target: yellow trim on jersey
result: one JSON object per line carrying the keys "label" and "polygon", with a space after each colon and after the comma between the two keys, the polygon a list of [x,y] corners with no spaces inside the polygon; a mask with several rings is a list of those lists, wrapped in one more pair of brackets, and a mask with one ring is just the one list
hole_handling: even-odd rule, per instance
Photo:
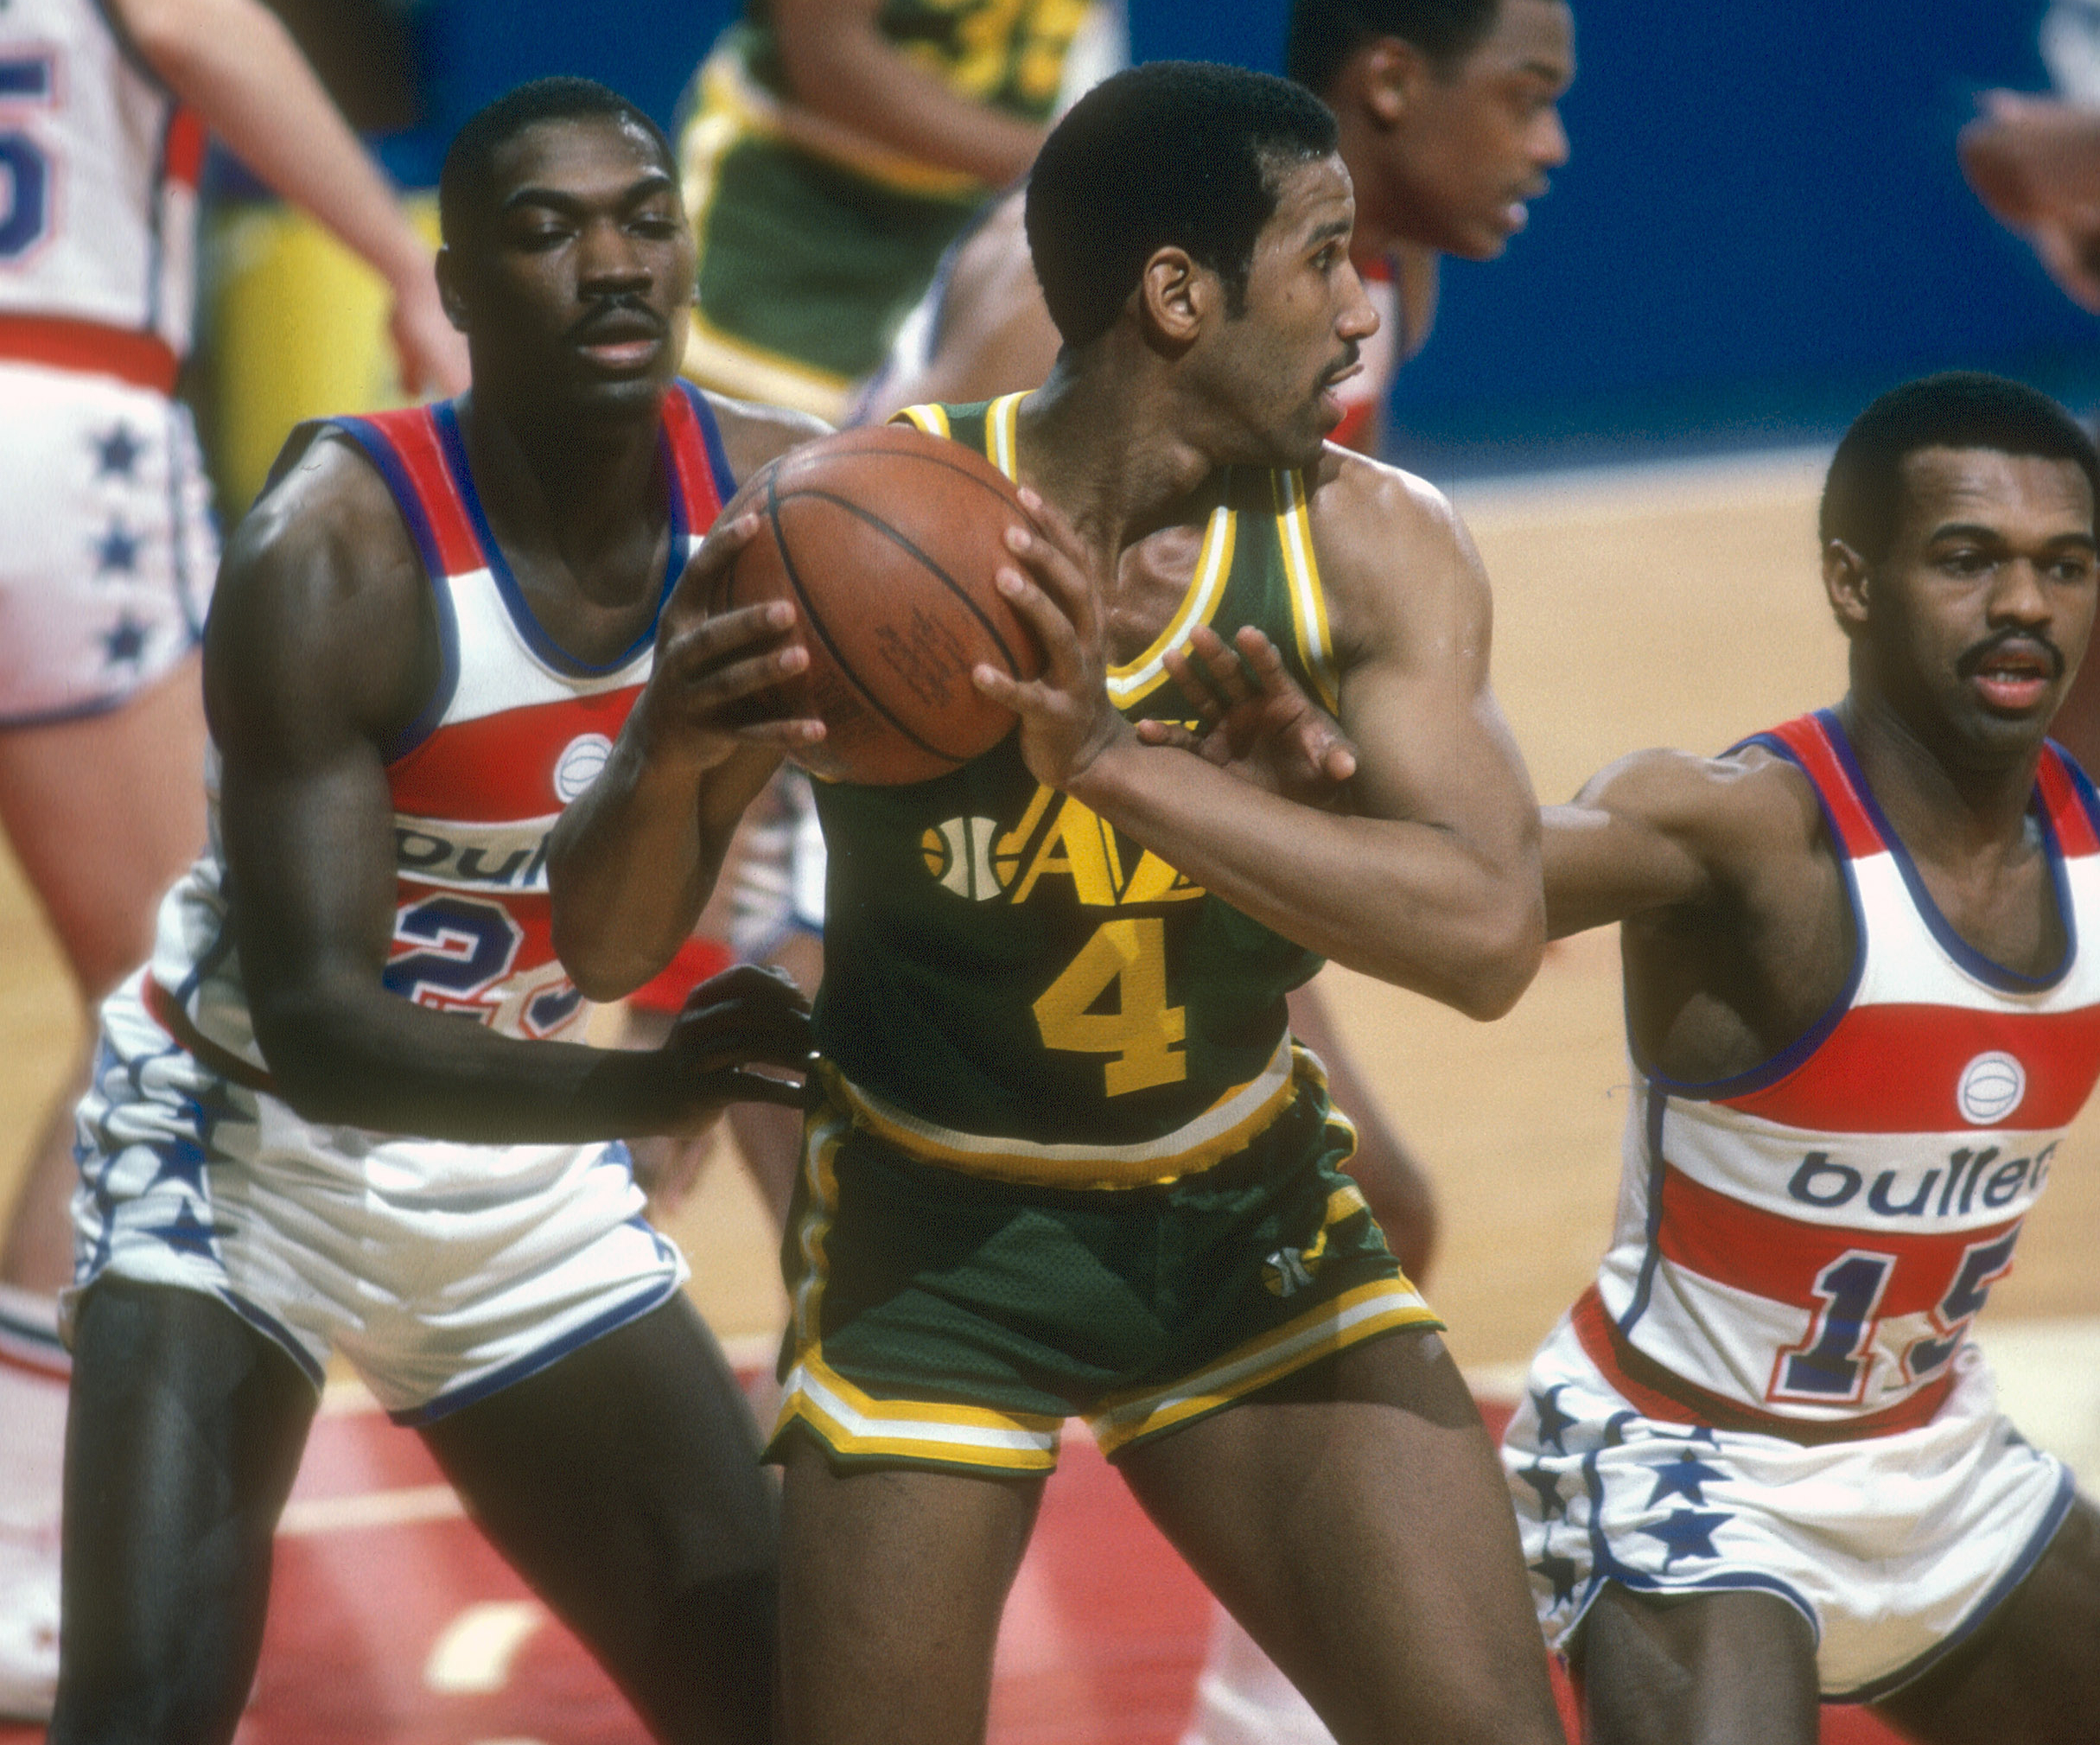
{"label": "yellow trim on jersey", "polygon": [[[1381,1333],[1415,1325],[1441,1326],[1442,1322],[1404,1276],[1367,1284],[1320,1306],[1303,1317],[1243,1347],[1216,1363],[1164,1389],[1149,1390],[1106,1404],[1088,1419],[1103,1454],[1111,1456],[1131,1443],[1225,1407],[1294,1372]],[[1336,1221],[1334,1201],[1346,1198],[1346,1192],[1331,1200],[1328,1222]]]}
{"label": "yellow trim on jersey", "polygon": [[817,369],[785,355],[747,342],[716,327],[696,307],[689,310],[690,328],[680,366],[682,373],[706,388],[725,395],[807,412],[836,424],[842,421],[849,406],[852,379]]}
{"label": "yellow trim on jersey", "polygon": [[1309,526],[1309,511],[1304,474],[1295,470],[1278,470],[1270,476],[1278,513],[1278,531],[1289,589],[1294,628],[1301,664],[1311,677],[1323,704],[1332,713],[1339,710],[1338,686],[1324,595]]}
{"label": "yellow trim on jersey", "polygon": [[923,432],[944,439],[951,439],[952,432],[946,408],[937,402],[904,407],[890,417],[889,423],[907,422]]}
{"label": "yellow trim on jersey", "polygon": [[1228,1090],[1196,1118],[1155,1139],[1134,1144],[1044,1143],[951,1130],[895,1107],[852,1084],[827,1062],[818,1067],[826,1097],[881,1140],[917,1160],[1019,1185],[1073,1189],[1117,1189],[1163,1183],[1200,1172],[1242,1150],[1289,1107],[1299,1092],[1297,1060],[1287,1032],[1261,1075]]}
{"label": "yellow trim on jersey", "polygon": [[708,175],[735,144],[749,138],[783,142],[794,150],[837,165],[877,184],[908,194],[956,201],[983,198],[991,191],[981,177],[930,163],[891,150],[790,104],[751,78],[740,54],[726,44],[710,54],[701,70],[700,104],[679,144],[690,206],[712,196],[712,188],[690,180],[694,161],[703,149],[708,154]]}
{"label": "yellow trim on jersey", "polygon": [[1048,1472],[1056,1465],[1061,1417],[1011,1413],[953,1404],[876,1398],[837,1374],[813,1348],[797,1361],[789,1376],[774,1435],[798,1420],[814,1432],[837,1454],[845,1456],[891,1456],[1028,1473]]}
{"label": "yellow trim on jersey", "polygon": [[1232,564],[1237,538],[1237,513],[1231,506],[1229,477],[1225,499],[1209,518],[1190,588],[1169,623],[1145,652],[1130,663],[1107,668],[1106,684],[1110,700],[1119,709],[1130,708],[1164,685],[1168,676],[1164,663],[1165,653],[1183,645],[1195,625],[1208,622],[1221,602]]}
{"label": "yellow trim on jersey", "polygon": [[989,404],[985,417],[985,450],[988,460],[1008,479],[1018,484],[1018,407],[1028,391],[1021,391],[999,397]]}

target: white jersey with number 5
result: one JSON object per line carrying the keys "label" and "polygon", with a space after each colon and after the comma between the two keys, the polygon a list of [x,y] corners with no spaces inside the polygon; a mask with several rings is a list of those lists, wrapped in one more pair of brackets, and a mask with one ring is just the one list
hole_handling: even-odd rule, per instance
{"label": "white jersey with number 5", "polygon": [[54,316],[136,334],[178,359],[188,347],[193,299],[196,185],[206,137],[200,121],[180,105],[142,60],[112,15],[90,0],[10,0],[0,10],[0,316]]}

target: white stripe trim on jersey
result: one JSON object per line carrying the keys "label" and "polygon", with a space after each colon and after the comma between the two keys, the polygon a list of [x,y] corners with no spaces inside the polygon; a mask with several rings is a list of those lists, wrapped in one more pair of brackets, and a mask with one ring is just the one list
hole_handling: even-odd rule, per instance
{"label": "white stripe trim on jersey", "polygon": [[877,1137],[909,1155],[963,1171],[1024,1184],[1074,1188],[1111,1188],[1156,1184],[1199,1172],[1240,1150],[1287,1108],[1296,1092],[1296,1064],[1292,1038],[1287,1030],[1261,1074],[1225,1092],[1203,1114],[1167,1134],[1136,1144],[1042,1143],[1009,1137],[977,1135],[944,1127],[902,1110],[850,1082],[834,1068],[821,1068],[826,1091]]}
{"label": "white stripe trim on jersey", "polygon": [[1277,506],[1280,542],[1289,589],[1294,627],[1301,659],[1329,713],[1339,711],[1339,694],[1323,589],[1309,526],[1309,505],[1303,475],[1300,471],[1278,469],[1270,475]]}

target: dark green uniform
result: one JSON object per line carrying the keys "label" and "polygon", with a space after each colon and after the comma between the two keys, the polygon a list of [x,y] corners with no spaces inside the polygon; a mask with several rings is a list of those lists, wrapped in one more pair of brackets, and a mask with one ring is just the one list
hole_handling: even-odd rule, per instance
{"label": "dark green uniform", "polygon": [[[766,0],[752,0],[744,20],[725,35],[701,71],[679,131],[681,169],[699,252],[697,309],[686,371],[710,388],[841,418],[848,387],[881,364],[899,324],[927,287],[943,252],[994,190],[970,176],[873,148],[828,156],[781,137],[780,113],[794,101]],[[883,38],[961,98],[1037,124],[1049,119],[1086,0],[885,0],[876,20]]]}
{"label": "dark green uniform", "polygon": [[[1283,995],[1318,969],[1320,959],[1205,892],[1074,800],[1034,780],[1012,736],[960,770],[913,787],[818,786],[829,858],[825,978],[815,1012],[824,1086],[787,1258],[799,1310],[786,1413],[818,1432],[837,1455],[1026,1468],[1050,1462],[1057,1420],[1082,1411],[1110,1449],[1161,1431],[1369,1334],[1434,1320],[1393,1264],[1355,1186],[1336,1172],[1354,1137],[1328,1107],[1317,1062],[1289,1045]],[[1214,477],[1206,537],[1188,596],[1153,649],[1109,675],[1111,697],[1130,717],[1193,716],[1159,659],[1198,623],[1263,628],[1308,692],[1333,700],[1324,617],[1297,476],[1236,468]],[[914,421],[981,448],[1009,473],[1015,395],[990,407],[913,409]],[[975,1408],[973,1454],[959,1453],[954,1409]],[[898,1430],[897,1401],[920,1408],[919,1432]]]}

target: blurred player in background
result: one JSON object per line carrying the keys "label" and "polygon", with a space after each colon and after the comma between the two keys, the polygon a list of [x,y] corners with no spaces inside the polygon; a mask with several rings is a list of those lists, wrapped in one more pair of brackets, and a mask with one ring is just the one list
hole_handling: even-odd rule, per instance
{"label": "blurred player in background", "polygon": [[[1025,175],[1065,87],[1073,41],[1091,16],[1086,0],[750,0],[744,19],[728,32],[700,71],[680,142],[686,195],[699,249],[698,313],[684,367],[703,385],[842,419],[851,386],[879,366],[903,317],[924,291],[943,252],[985,201]],[[1098,28],[1110,16],[1091,8]]]}
{"label": "blurred player in background", "polygon": [[[1557,105],[1575,76],[1572,16],[1563,0],[1295,0],[1290,16],[1286,70],[1334,110],[1358,205],[1352,255],[1382,322],[1361,351],[1363,371],[1340,387],[1347,415],[1331,439],[1375,455],[1384,403],[1398,366],[1425,343],[1434,321],[1441,256],[1486,260],[1500,256],[1569,153]],[[1028,262],[1017,192],[1003,200],[955,250],[932,290],[900,329],[897,345],[857,398],[857,416],[872,421],[920,400],[974,401],[1043,380],[1059,343]]]}
{"label": "blurred player in background", "polygon": [[[276,18],[251,0],[13,0],[0,14],[0,819],[41,904],[83,1001],[92,1008],[147,952],[157,895],[204,843],[203,718],[195,651],[219,556],[190,415],[171,394],[190,336],[196,182],[208,127],[268,182],[319,217],[387,280],[404,378],[447,392],[465,383],[465,350],[442,313],[427,250]],[[46,1713],[56,1671],[58,1474],[66,1360],[55,1342],[52,1296],[72,1274],[65,1211],[77,1075],[70,1075],[22,1190],[0,1259],[0,1712]]]}
{"label": "blurred player in background", "polygon": [[658,613],[736,480],[811,433],[805,417],[716,403],[678,378],[692,261],[669,142],[633,105],[589,81],[556,79],[517,89],[462,127],[441,181],[444,305],[472,342],[473,390],[447,404],[303,427],[232,542],[206,641],[213,749],[213,846],[168,893],[153,959],[105,1003],[95,1081],[82,1105],[62,1668],[54,1741],[229,1738],[255,1672],[269,1591],[272,1538],[332,1355],[348,1360],[396,1421],[414,1424],[492,1542],[596,1655],[662,1739],[756,1742],[767,1734],[775,1608],[773,1506],[748,1412],[681,1285],[683,1259],[646,1221],[619,1136],[689,1130],[737,1096],[800,1100],[800,1087],[737,1070],[751,1060],[797,1069],[807,1056],[806,1009],[784,980],[749,968],[709,984],[652,1053],[576,1046],[590,1012],[551,951],[543,866],[550,818],[601,763],[650,666]]}
{"label": "blurred player in background", "polygon": [[1623,759],[1543,818],[1548,920],[1556,935],[1621,922],[1628,1038],[1635,1069],[1616,1230],[1595,1282],[1538,1353],[1504,1448],[1541,1620],[1576,1672],[1588,1738],[1605,1745],[1813,1744],[1820,1699],[1869,1703],[1905,1736],[1955,1745],[2090,1742],[2100,1709],[2100,1512],[1997,1411],[1990,1372],[1968,1337],[2100,1067],[2100,804],[2044,734],[2088,645],[2100,574],[2095,523],[2100,455],[2067,413],[2031,389],[1993,377],[1954,374],[1905,385],[1871,404],[1838,447],[1822,499],[1823,582],[1850,650],[1848,696],[1712,759],[1657,750]]}

